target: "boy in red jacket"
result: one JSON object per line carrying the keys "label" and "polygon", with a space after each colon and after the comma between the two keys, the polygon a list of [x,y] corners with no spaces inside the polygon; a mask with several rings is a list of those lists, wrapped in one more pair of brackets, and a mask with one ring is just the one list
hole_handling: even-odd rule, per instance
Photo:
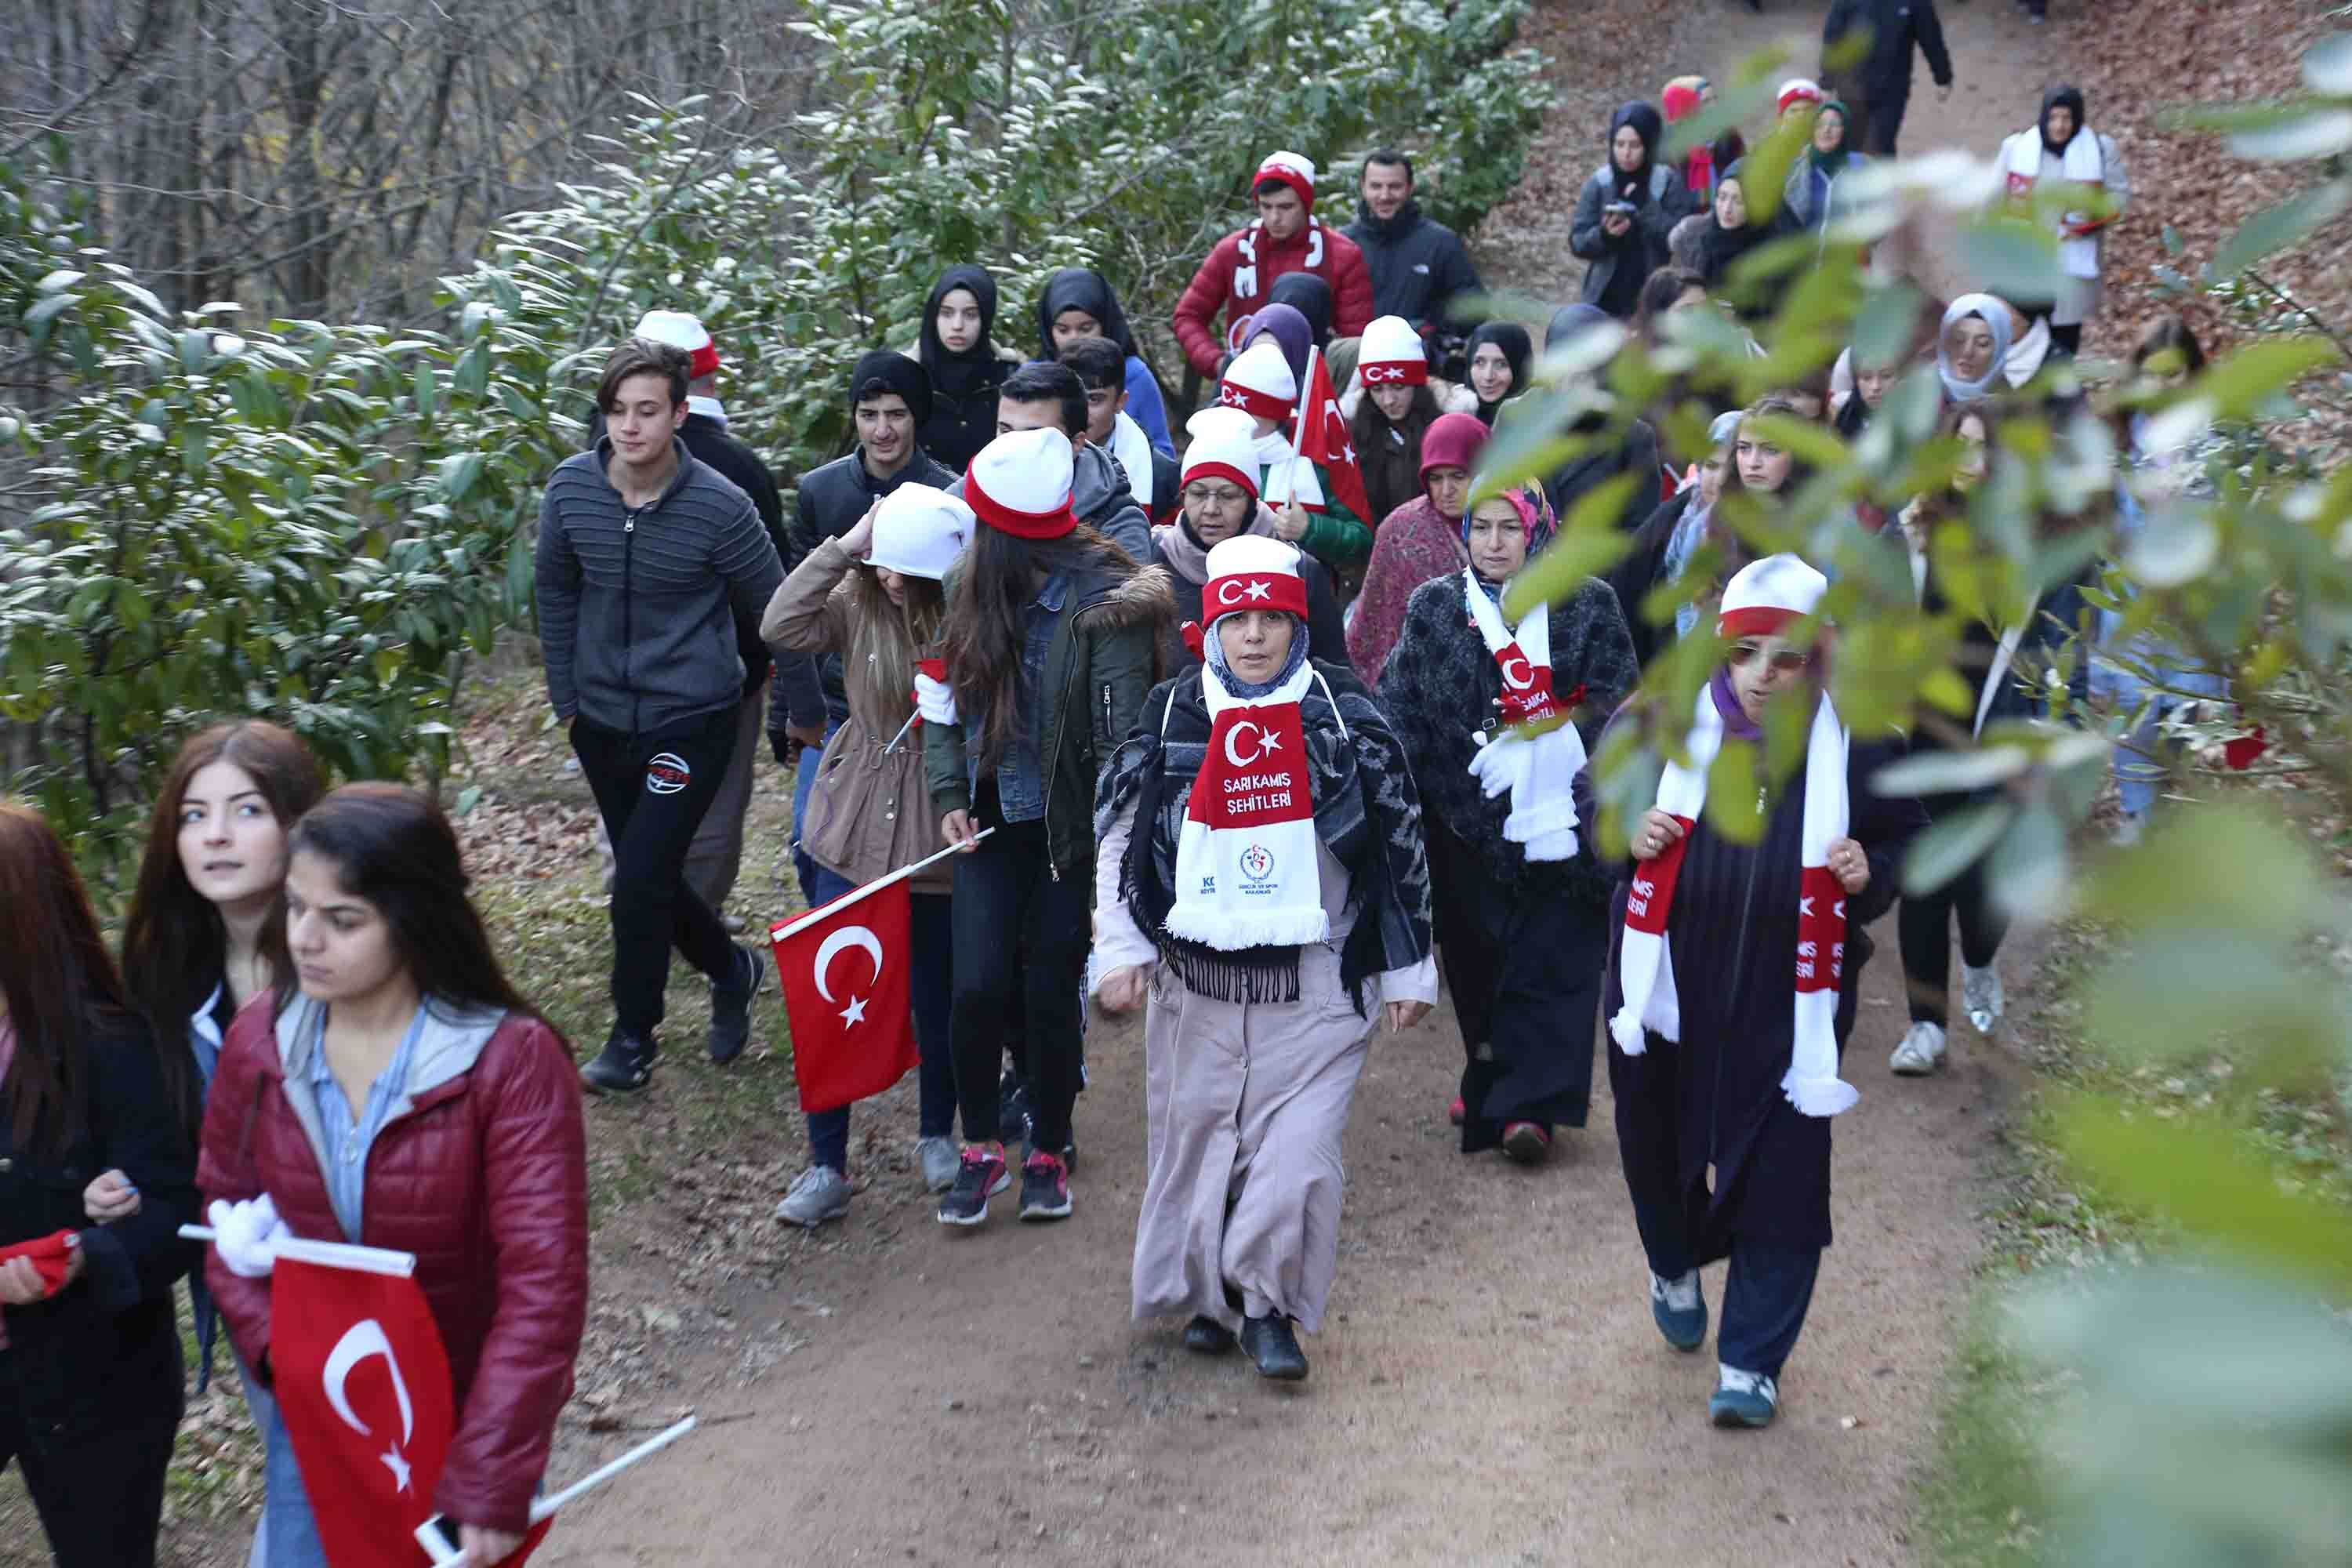
{"label": "boy in red jacket", "polygon": [[1312,215],[1316,167],[1301,154],[1277,150],[1262,162],[1252,187],[1260,216],[1249,226],[1222,239],[1202,264],[1176,306],[1171,325],[1189,363],[1206,378],[1220,375],[1225,348],[1211,324],[1222,310],[1227,317],[1227,338],[1238,342],[1236,328],[1254,312],[1276,278],[1297,271],[1313,272],[1329,284],[1333,297],[1332,337],[1359,337],[1373,316],[1373,289],[1360,247],[1336,229],[1325,227]]}

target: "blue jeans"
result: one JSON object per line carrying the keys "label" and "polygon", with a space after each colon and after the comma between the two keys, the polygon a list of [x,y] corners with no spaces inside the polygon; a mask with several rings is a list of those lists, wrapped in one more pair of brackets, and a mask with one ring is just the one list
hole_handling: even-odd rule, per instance
{"label": "blue jeans", "polygon": [[289,1435],[271,1394],[257,1383],[239,1358],[238,1369],[251,1412],[265,1446],[265,1499],[248,1568],[331,1568],[315,1524]]}
{"label": "blue jeans", "polygon": [[[823,750],[803,747],[794,765],[793,859],[803,898],[812,910],[848,889],[844,881],[830,894],[819,896],[818,879],[821,872],[830,877],[807,852],[803,844],[803,826],[807,817],[809,798],[819,773],[816,763]],[[828,744],[843,721],[828,717],[824,738]]]}
{"label": "blue jeans", "polygon": [[[2160,730],[2162,718],[2184,699],[2168,694],[2156,695],[2137,726],[2118,739],[2111,758],[2111,772],[2119,791],[2121,808],[2129,816],[2141,816],[2149,810],[2168,771],[2167,760],[2171,750]],[[2118,712],[2130,713],[2151,695],[2146,683],[2134,674],[2095,657],[2088,672],[2092,696],[2110,702]],[[2218,699],[2226,696],[2227,682],[2221,675],[2202,670],[2165,670],[2166,684],[2174,689]]]}
{"label": "blue jeans", "polygon": [[[949,1034],[952,998],[952,952],[951,900],[946,895],[916,893],[910,899],[911,987],[913,1019],[919,1050],[919,1138],[945,1137],[953,1131],[956,1100]],[[845,1106],[807,1115],[812,1163],[845,1173],[852,1107]],[[813,907],[851,892],[853,885],[837,872],[817,865]]]}

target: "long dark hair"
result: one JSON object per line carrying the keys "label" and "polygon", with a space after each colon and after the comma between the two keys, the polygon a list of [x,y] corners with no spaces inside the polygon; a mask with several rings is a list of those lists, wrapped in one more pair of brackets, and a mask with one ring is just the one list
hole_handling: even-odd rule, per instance
{"label": "long dark hair", "polygon": [[1421,493],[1420,470],[1423,435],[1442,412],[1430,385],[1414,385],[1410,406],[1403,420],[1391,422],[1380,407],[1370,388],[1365,389],[1349,424],[1369,499],[1372,501],[1373,527],[1397,507],[1409,503]]}
{"label": "long dark hair", "polygon": [[[1733,496],[1752,494],[1743,481],[1737,460],[1737,447],[1739,433],[1749,420],[1773,416],[1805,424],[1802,414],[1792,400],[1776,392],[1759,399],[1744,412],[1732,437],[1732,451],[1717,503],[1706,524],[1706,541],[1717,546],[1724,559],[1724,581],[1758,557],[1757,553],[1727,521],[1727,503]],[[1775,499],[1761,505],[1783,504],[1812,477],[1813,469],[1801,455],[1792,454],[1789,476],[1777,492],[1763,492]]]}
{"label": "long dark hair", "polygon": [[[386,783],[360,783],[337,788],[300,818],[289,840],[289,854],[308,853],[334,863],[341,890],[369,901],[384,916],[409,976],[423,997],[461,1009],[496,1009],[530,1016],[539,1016],[507,980],[478,914],[467,896],[468,882],[456,835],[437,805],[418,790]],[[289,971],[278,980],[278,1007],[289,1005],[298,988]]]}
{"label": "long dark hair", "polygon": [[[268,721],[248,720],[209,726],[184,743],[159,791],[121,942],[122,964],[132,1005],[148,1020],[160,1045],[166,1089],[194,1126],[202,1115],[190,1053],[169,1047],[184,1038],[191,1016],[225,976],[226,932],[218,909],[190,884],[179,849],[180,818],[194,775],[218,762],[236,766],[248,776],[282,830],[289,830],[325,793],[322,770],[306,745],[291,732]],[[275,978],[289,973],[281,903],[274,906],[260,932],[260,950]]]}
{"label": "long dark hair", "polygon": [[0,801],[0,993],[16,1041],[11,1064],[0,1084],[16,1148],[63,1151],[80,1128],[89,1081],[89,1036],[135,1023],[111,954],[104,944],[86,889],[63,841],[40,814],[17,805]]}
{"label": "long dark hair", "polygon": [[1643,342],[1654,348],[1660,344],[1664,321],[1682,295],[1694,288],[1706,292],[1706,280],[1696,272],[1670,264],[1653,271],[1643,284],[1631,330]]}
{"label": "long dark hair", "polygon": [[1034,721],[1016,711],[1024,615],[1041,575],[1089,568],[1123,577],[1135,572],[1137,563],[1123,549],[1082,521],[1069,534],[1050,542],[1027,542],[986,524],[977,529],[963,558],[942,626],[941,646],[957,706],[961,713],[985,712],[987,724],[980,738],[979,763],[982,773],[995,769],[1024,724]]}

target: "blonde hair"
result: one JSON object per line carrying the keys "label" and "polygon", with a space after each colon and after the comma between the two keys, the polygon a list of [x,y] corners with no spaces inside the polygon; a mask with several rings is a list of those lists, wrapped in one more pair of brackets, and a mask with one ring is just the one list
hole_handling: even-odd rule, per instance
{"label": "blonde hair", "polygon": [[901,574],[907,591],[904,608],[892,603],[876,568],[861,565],[850,578],[849,622],[846,654],[850,668],[870,672],[882,718],[896,726],[913,711],[911,698],[916,659],[938,642],[944,616],[944,598],[940,584],[928,578]]}

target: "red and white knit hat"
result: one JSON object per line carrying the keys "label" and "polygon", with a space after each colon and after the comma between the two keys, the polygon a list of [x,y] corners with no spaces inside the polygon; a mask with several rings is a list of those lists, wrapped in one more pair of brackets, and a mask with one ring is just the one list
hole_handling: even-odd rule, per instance
{"label": "red and white knit hat", "polygon": [[1211,629],[1224,616],[1253,610],[1281,611],[1304,621],[1308,614],[1307,592],[1299,572],[1297,549],[1276,539],[1244,533],[1219,542],[1208,552],[1202,601],[1202,621]]}
{"label": "red and white knit hat", "polygon": [[1276,338],[1263,337],[1244,350],[1226,369],[1219,391],[1219,402],[1225,406],[1238,408],[1256,416],[1280,421],[1288,418],[1296,406],[1298,392],[1297,380]]}
{"label": "red and white knit hat", "polygon": [[1386,385],[1425,385],[1429,374],[1425,351],[1420,336],[1404,318],[1391,315],[1377,318],[1368,324],[1360,341],[1358,373],[1366,388]]}
{"label": "red and white knit hat", "polygon": [[698,318],[689,313],[665,310],[648,310],[634,330],[634,336],[683,350],[689,355],[689,376],[696,378],[715,374],[721,363],[712,337]]}
{"label": "red and white knit hat", "polygon": [[1824,93],[1820,85],[1811,79],[1792,78],[1783,82],[1779,90],[1777,103],[1779,112],[1785,115],[1795,103],[1803,102],[1818,106],[1824,100]]}
{"label": "red and white knit hat", "polygon": [[1313,163],[1302,154],[1286,151],[1276,151],[1267,155],[1259,167],[1252,182],[1253,191],[1258,184],[1270,179],[1279,181],[1297,193],[1305,207],[1311,211],[1314,204],[1317,171]]}
{"label": "red and white knit hat", "polygon": [[1260,492],[1259,468],[1253,438],[1246,426],[1236,429],[1239,420],[1222,422],[1205,433],[1196,433],[1186,452],[1181,468],[1181,480],[1185,485],[1196,479],[1223,479],[1242,488],[1255,502]]}
{"label": "red and white knit hat", "polygon": [[1012,432],[996,437],[973,458],[966,475],[965,499],[980,521],[1011,536],[1032,541],[1047,541],[1066,536],[1077,524],[1071,502],[1075,454],[1068,436],[1056,427]]}
{"label": "red and white knit hat", "polygon": [[1735,575],[1726,588],[1718,617],[1718,633],[1727,637],[1779,636],[1788,626],[1812,615],[1828,587],[1827,577],[1793,554],[1780,553],[1753,562]]}

